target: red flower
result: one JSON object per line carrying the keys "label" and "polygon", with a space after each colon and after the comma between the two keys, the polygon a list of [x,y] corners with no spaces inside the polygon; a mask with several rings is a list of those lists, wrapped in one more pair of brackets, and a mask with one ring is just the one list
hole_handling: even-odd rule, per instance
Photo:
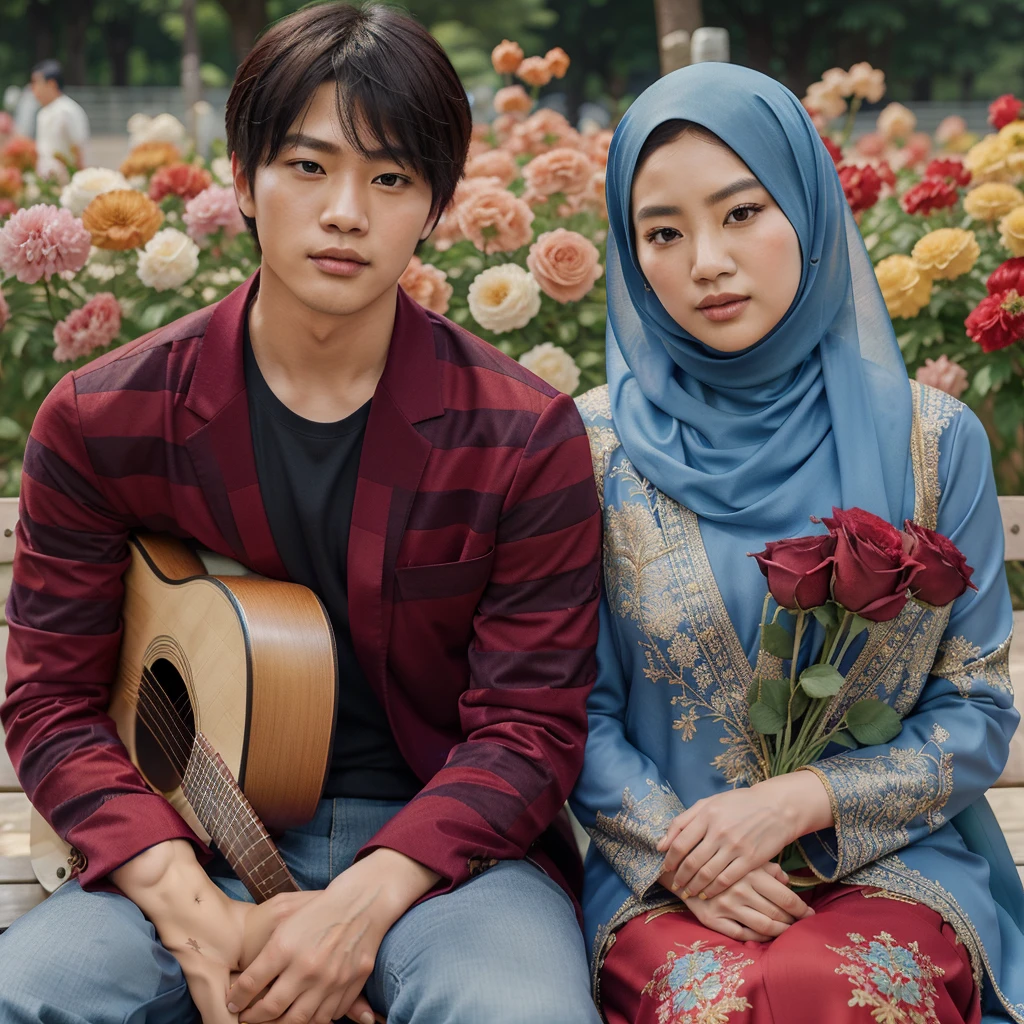
{"label": "red flower", "polygon": [[187,200],[193,198],[210,186],[212,178],[209,172],[197,166],[183,163],[176,163],[159,168],[151,179],[149,187],[149,197],[157,203],[167,195],[175,195]]}
{"label": "red flower", "polygon": [[876,170],[869,166],[840,165],[837,169],[844,192],[852,211],[856,214],[872,207],[878,200],[882,185],[882,181]]}
{"label": "red flower", "polygon": [[920,572],[915,576],[912,589],[919,600],[936,607],[942,607],[957,599],[969,588],[978,590],[970,580],[973,570],[967,563],[961,551],[945,536],[907,520],[904,527],[905,537],[909,538],[909,556],[922,565]]}
{"label": "red flower", "polygon": [[972,175],[960,160],[946,158],[935,158],[927,166],[924,173],[925,178],[950,179],[954,185],[965,187],[970,183]]}
{"label": "red flower", "polygon": [[839,165],[843,158],[842,150],[832,139],[826,136],[821,136],[822,142],[832,159],[835,165]]}
{"label": "red flower", "polygon": [[793,538],[767,543],[764,552],[752,555],[768,582],[768,588],[776,602],[782,607],[791,610],[806,610],[824,605],[829,599],[833,567],[833,553],[837,542],[832,535],[815,535],[817,536]]}
{"label": "red flower", "polygon": [[833,507],[833,518],[820,520],[836,539],[833,598],[847,610],[875,622],[892,620],[901,612],[908,599],[908,588],[921,568],[921,564],[910,558],[905,551],[902,533],[883,519],[859,508],[844,510]]}
{"label": "red flower", "polygon": [[1013,290],[1020,294],[1024,296],[1024,257],[1016,257],[1007,260],[994,270],[987,279],[987,291],[991,295]]}
{"label": "red flower", "polygon": [[983,299],[964,321],[968,336],[982,347],[985,352],[993,352],[1024,339],[1024,299],[1015,289],[991,295]]}
{"label": "red flower", "polygon": [[927,178],[908,190],[901,199],[901,205],[908,214],[920,213],[926,215],[938,209],[955,205],[959,197],[956,189],[945,181],[933,178]]}
{"label": "red flower", "polygon": [[1004,94],[992,102],[989,107],[988,122],[998,131],[1006,125],[1020,118],[1024,103],[1011,94]]}
{"label": "red flower", "polygon": [[5,198],[0,198],[0,220],[2,220],[16,212],[19,208],[17,203],[14,200]]}
{"label": "red flower", "polygon": [[883,159],[878,159],[872,165],[878,174],[884,185],[894,188],[896,184],[896,176],[889,162]]}

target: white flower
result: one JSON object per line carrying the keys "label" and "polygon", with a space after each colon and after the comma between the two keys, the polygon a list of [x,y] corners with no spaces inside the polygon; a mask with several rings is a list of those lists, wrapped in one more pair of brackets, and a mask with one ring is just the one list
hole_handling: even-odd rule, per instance
{"label": "white flower", "polygon": [[518,265],[509,263],[484,270],[471,282],[468,293],[468,303],[471,314],[481,326],[497,334],[524,327],[539,311],[541,302],[539,285],[530,273]]}
{"label": "white flower", "polygon": [[76,172],[62,191],[60,197],[60,205],[66,208],[77,217],[81,216],[87,206],[97,195],[115,190],[130,189],[129,183],[118,171],[101,167],[89,167]]}
{"label": "white flower", "polygon": [[168,113],[162,113],[153,118],[139,112],[128,118],[127,127],[130,138],[130,145],[134,147],[145,142],[166,142],[182,148],[187,140],[187,129],[176,117]]}
{"label": "white flower", "polygon": [[557,389],[571,395],[579,385],[580,371],[572,356],[564,349],[548,341],[531,349],[519,358],[519,362],[526,368]]}
{"label": "white flower", "polygon": [[211,303],[217,299],[218,293],[217,288],[210,286],[202,289],[201,296],[202,300],[207,303]]}
{"label": "white flower", "polygon": [[117,276],[118,272],[118,268],[112,264],[100,262],[94,262],[90,261],[85,268],[85,274],[94,279],[101,282],[106,282]]}
{"label": "white flower", "polygon": [[220,268],[211,273],[210,280],[214,285],[223,286],[231,283],[232,278],[228,270]]}
{"label": "white flower", "polygon": [[239,267],[231,266],[228,272],[229,281],[238,282],[245,280],[245,275]]}
{"label": "white flower", "polygon": [[199,247],[185,233],[173,228],[166,228],[156,233],[138,256],[138,276],[142,283],[159,291],[179,288],[195,274],[198,268]]}
{"label": "white flower", "polygon": [[23,191],[24,198],[29,204],[40,198],[41,194],[41,190],[36,176],[25,175]]}
{"label": "white flower", "polygon": [[231,185],[232,181],[231,168],[231,162],[229,158],[225,156],[215,157],[211,162],[209,169],[216,180],[225,186]]}

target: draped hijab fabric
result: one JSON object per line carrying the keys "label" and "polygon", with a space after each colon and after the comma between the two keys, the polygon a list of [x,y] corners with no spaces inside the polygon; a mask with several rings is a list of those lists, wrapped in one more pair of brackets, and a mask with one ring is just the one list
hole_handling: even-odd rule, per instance
{"label": "draped hijab fabric", "polygon": [[[801,102],[786,87],[753,70],[729,64],[701,63],[670,73],[644,92],[623,117],[611,144],[606,174],[610,228],[607,251],[608,322],[606,339],[609,388],[614,423],[629,459],[655,486],[703,518],[728,526],[755,527],[771,540],[784,534],[807,501],[806,489],[817,463],[838,464],[843,506],[860,506],[902,526],[909,455],[911,400],[905,366],[869,258],[832,162]],[[777,202],[797,233],[802,255],[801,281],[791,308],[769,334],[740,353],[718,353],[679,327],[645,283],[632,241],[631,192],[638,154],[653,129],[673,118],[692,121],[712,131],[734,151]]]}

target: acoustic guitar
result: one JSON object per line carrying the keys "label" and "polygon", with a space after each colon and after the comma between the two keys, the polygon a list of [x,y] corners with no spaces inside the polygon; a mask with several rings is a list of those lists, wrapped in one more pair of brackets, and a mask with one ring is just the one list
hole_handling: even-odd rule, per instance
{"label": "acoustic guitar", "polygon": [[[209,575],[201,559],[182,542],[167,535],[139,534],[130,538],[131,562],[125,576],[122,646],[109,711],[127,751],[150,787],[169,801],[203,840],[217,847],[257,902],[298,888],[270,836],[312,819],[329,769],[338,684],[336,651],[329,619],[317,596],[305,587],[252,575]],[[51,892],[68,878],[80,857],[34,811],[31,836],[32,867],[42,886]]]}

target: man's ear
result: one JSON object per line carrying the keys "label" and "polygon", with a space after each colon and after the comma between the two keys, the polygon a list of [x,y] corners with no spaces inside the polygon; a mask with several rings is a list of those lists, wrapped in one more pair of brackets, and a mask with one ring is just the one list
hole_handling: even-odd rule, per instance
{"label": "man's ear", "polygon": [[233,183],[237,202],[240,210],[244,216],[255,219],[255,208],[251,189],[246,175],[236,153],[231,154],[231,167]]}

